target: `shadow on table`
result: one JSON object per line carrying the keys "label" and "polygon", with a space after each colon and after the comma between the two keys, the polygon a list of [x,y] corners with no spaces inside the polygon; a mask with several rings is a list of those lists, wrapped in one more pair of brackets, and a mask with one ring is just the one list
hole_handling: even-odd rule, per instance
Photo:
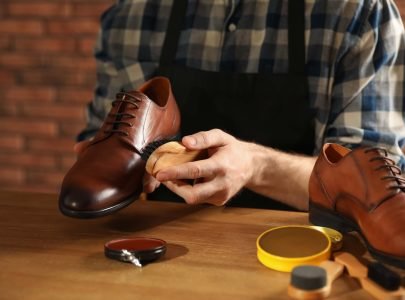
{"label": "shadow on table", "polygon": [[135,206],[130,209],[123,211],[108,219],[102,225],[103,229],[114,230],[125,233],[130,233],[149,229],[174,221],[201,211],[208,207],[204,205],[198,206],[194,206],[183,204],[166,203],[162,206],[157,205],[158,202],[151,203],[148,201],[145,203],[140,203],[140,205]]}
{"label": "shadow on table", "polygon": [[172,222],[199,212],[209,207],[204,205],[198,206],[194,206],[183,204],[168,203],[160,204],[158,202],[142,201],[137,202],[126,208],[114,214],[108,216],[92,219],[82,219],[68,218],[64,217],[63,222],[59,223],[58,227],[61,234],[66,238],[72,240],[81,239],[85,236],[87,239],[94,238],[105,237],[103,238],[126,236],[128,233],[133,234],[147,230]]}

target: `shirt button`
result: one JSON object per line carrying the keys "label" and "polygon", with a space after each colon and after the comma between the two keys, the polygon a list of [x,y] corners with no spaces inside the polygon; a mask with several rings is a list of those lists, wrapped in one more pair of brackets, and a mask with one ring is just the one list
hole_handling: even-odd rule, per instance
{"label": "shirt button", "polygon": [[230,23],[228,27],[228,29],[231,33],[232,32],[236,30],[236,25],[234,23]]}

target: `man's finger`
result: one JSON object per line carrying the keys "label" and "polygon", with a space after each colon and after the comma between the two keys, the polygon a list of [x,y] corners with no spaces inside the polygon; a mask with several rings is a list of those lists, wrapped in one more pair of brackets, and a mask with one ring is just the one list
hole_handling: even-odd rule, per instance
{"label": "man's finger", "polygon": [[212,198],[218,190],[214,182],[200,183],[193,185],[191,185],[185,182],[180,180],[174,181],[168,181],[163,183],[167,188],[181,197],[189,204],[195,204],[206,203],[206,199]]}
{"label": "man's finger", "polygon": [[183,137],[182,142],[187,148],[192,149],[205,149],[215,147],[220,147],[226,145],[233,137],[219,129],[213,129],[208,131],[203,131],[187,136]]}
{"label": "man's finger", "polygon": [[143,192],[148,193],[152,193],[155,189],[159,187],[160,183],[160,182],[150,175],[146,173],[145,174],[143,178]]}
{"label": "man's finger", "polygon": [[165,181],[169,181],[189,179],[196,179],[204,177],[211,177],[215,175],[217,169],[217,165],[210,159],[202,160],[191,162],[186,163],[171,167],[166,168],[160,171],[156,175],[156,179],[161,182]]}

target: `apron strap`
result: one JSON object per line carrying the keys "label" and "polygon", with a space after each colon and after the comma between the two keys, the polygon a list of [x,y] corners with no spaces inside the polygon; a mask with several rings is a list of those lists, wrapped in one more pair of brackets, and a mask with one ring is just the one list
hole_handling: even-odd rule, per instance
{"label": "apron strap", "polygon": [[305,42],[305,0],[298,1],[296,0],[288,0],[288,54],[289,74],[294,75],[305,75],[305,51],[306,47]]}
{"label": "apron strap", "polygon": [[187,6],[187,0],[173,0],[173,3],[167,29],[165,38],[161,53],[159,66],[169,66],[173,64],[176,57],[178,43],[186,14]]}
{"label": "apron strap", "polygon": [[[288,73],[291,75],[305,75],[305,0],[288,0],[288,50],[289,68]],[[160,66],[168,66],[172,65],[176,58],[177,48],[181,32],[187,11],[187,0],[173,0],[173,5],[172,7],[167,30],[160,58]]]}

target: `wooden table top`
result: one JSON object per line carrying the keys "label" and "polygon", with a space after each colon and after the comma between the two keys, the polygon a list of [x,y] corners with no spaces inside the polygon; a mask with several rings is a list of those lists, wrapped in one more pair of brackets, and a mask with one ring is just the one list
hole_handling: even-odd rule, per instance
{"label": "wooden table top", "polygon": [[[263,232],[274,226],[298,224],[308,224],[307,213],[302,213],[240,208],[205,206],[191,206],[183,204],[138,200],[128,207],[113,215],[96,219],[75,219],[62,216],[58,209],[56,195],[2,191],[0,195],[0,299],[230,299],[289,299],[286,293],[291,274],[271,270],[262,265],[256,258],[256,239]],[[165,257],[142,268],[106,258],[104,254],[104,243],[112,239],[136,236],[163,238],[168,244]],[[370,299],[369,294],[362,290],[356,280],[345,275],[335,281],[330,299]],[[349,236],[345,244],[359,253],[364,253],[364,249],[357,238]]]}

